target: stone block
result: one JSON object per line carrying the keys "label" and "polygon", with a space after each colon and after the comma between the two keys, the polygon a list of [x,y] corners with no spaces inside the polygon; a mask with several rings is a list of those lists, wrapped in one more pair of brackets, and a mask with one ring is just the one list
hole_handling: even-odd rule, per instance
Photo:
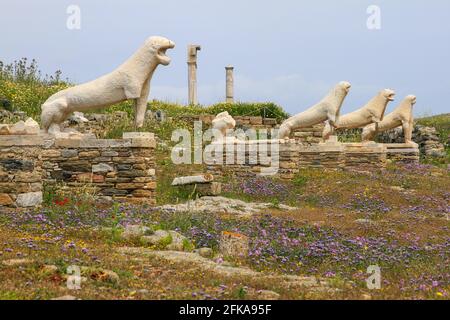
{"label": "stone block", "polygon": [[77,181],[87,183],[102,183],[105,181],[105,177],[104,176],[91,173],[83,173],[77,175],[76,178]]}
{"label": "stone block", "polygon": [[132,193],[133,197],[142,198],[147,197],[149,198],[153,196],[153,192],[149,190],[139,189],[132,191]]}
{"label": "stone block", "polygon": [[16,205],[19,207],[32,207],[40,205],[42,202],[43,196],[42,192],[29,192],[31,193],[26,193],[18,194],[16,201]]}
{"label": "stone block", "polygon": [[124,132],[122,137],[124,138],[122,139],[137,139],[135,138],[142,139],[154,139],[154,133],[148,132]]}
{"label": "stone block", "polygon": [[14,202],[11,198],[9,194],[1,193],[0,194],[0,206],[9,206],[14,204]]}
{"label": "stone block", "polygon": [[78,150],[72,149],[64,149],[62,150],[61,151],[61,156],[65,158],[70,158],[77,157],[78,155]]}
{"label": "stone block", "polygon": [[42,154],[42,157],[47,158],[54,158],[61,157],[61,152],[60,150],[50,149],[48,150],[43,150],[41,154]]}
{"label": "stone block", "polygon": [[221,237],[219,245],[220,251],[225,257],[229,257],[239,259],[244,259],[248,256],[249,246],[249,241],[248,237],[242,234],[237,233],[233,232],[223,231]]}
{"label": "stone block", "polygon": [[92,168],[92,172],[96,173],[100,172],[104,173],[106,172],[110,172],[114,171],[114,168],[108,164],[104,163],[100,163],[96,165],[93,165]]}
{"label": "stone block", "polygon": [[100,152],[96,150],[94,151],[82,151],[78,153],[79,158],[93,158],[98,157],[100,156]]}
{"label": "stone block", "polygon": [[44,139],[39,135],[0,135],[0,147],[11,146],[40,146],[44,144]]}

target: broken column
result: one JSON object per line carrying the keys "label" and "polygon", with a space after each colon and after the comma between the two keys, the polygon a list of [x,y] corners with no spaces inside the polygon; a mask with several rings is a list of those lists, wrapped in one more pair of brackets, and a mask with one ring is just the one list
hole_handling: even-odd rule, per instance
{"label": "broken column", "polygon": [[234,94],[233,90],[234,85],[233,72],[234,67],[232,66],[227,66],[225,67],[226,71],[226,102],[229,103],[233,103],[234,101]]}
{"label": "broken column", "polygon": [[188,56],[187,60],[188,68],[188,100],[189,104],[198,104],[197,91],[197,51],[201,50],[201,47],[198,45],[188,45]]}

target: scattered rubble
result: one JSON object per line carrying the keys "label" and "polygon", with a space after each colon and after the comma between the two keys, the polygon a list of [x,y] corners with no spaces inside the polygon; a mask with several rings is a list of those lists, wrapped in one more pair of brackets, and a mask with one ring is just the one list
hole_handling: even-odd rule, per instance
{"label": "scattered rubble", "polygon": [[[244,216],[251,216],[251,215],[273,207],[275,206],[270,203],[256,203],[246,202],[241,200],[228,198],[220,196],[207,196],[180,204],[170,204],[157,207],[158,210],[169,212],[185,212],[189,211],[192,212],[215,213],[226,213]],[[297,208],[281,204],[276,209],[285,210],[294,210]]]}

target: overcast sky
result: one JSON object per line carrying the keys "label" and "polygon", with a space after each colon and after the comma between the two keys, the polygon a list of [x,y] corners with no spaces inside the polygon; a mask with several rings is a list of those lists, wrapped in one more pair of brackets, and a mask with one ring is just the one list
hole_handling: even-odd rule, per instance
{"label": "overcast sky", "polygon": [[[358,109],[382,88],[394,88],[398,98],[388,106],[388,111],[393,109],[402,98],[410,93],[418,96],[415,115],[450,112],[448,97],[450,86],[450,0],[342,0],[338,1],[260,0],[177,0],[129,0],[125,1],[101,0],[0,0],[0,61],[9,62],[22,57],[35,58],[45,73],[52,73],[59,68],[73,82],[85,82],[111,71],[125,60],[151,35],[163,35],[176,43],[176,48],[168,52],[173,61],[168,67],[160,66],[152,80],[151,98],[183,103],[187,102],[187,80],[186,47],[192,42],[202,46],[198,59],[198,94],[200,103],[209,104],[224,100],[225,92],[225,66],[230,64],[235,67],[235,98],[242,101],[272,101],[281,105],[290,113],[296,113],[319,101],[334,84],[342,80],[350,81],[353,86],[343,106],[342,113]],[[67,6],[74,4],[81,8],[81,30],[67,29]],[[369,5],[377,5],[381,11],[381,30],[370,30],[367,26]]]}

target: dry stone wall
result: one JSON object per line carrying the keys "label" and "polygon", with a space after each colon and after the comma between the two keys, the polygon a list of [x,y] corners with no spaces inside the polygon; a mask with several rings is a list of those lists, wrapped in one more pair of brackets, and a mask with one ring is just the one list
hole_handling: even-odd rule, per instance
{"label": "dry stone wall", "polygon": [[123,139],[57,139],[52,146],[43,150],[42,155],[43,167],[46,174],[45,179],[49,182],[63,182],[69,187],[77,188],[87,184],[94,187],[98,196],[108,197],[129,202],[154,204],[156,184],[154,151],[155,141],[153,135],[143,136],[129,136],[125,134]]}
{"label": "dry stone wall", "polygon": [[[334,142],[311,145],[301,144],[293,139],[288,142],[279,144],[279,149],[278,166],[275,171],[275,175],[283,179],[292,179],[301,168],[320,168],[335,169],[366,170],[381,169],[385,168],[387,160],[387,148],[382,144],[373,143],[369,144],[356,143],[348,144]],[[238,155],[225,153],[226,148],[233,150],[228,146],[224,146],[223,161],[208,165],[208,172],[218,177],[231,175],[239,177],[254,176],[263,173],[263,168],[267,173],[269,168],[274,168],[277,164],[268,162],[266,157],[271,155],[269,153],[261,158],[255,153],[246,152],[245,156],[245,160],[240,163],[231,163],[226,161],[232,158],[236,159]],[[234,148],[234,152],[239,149]]]}
{"label": "dry stone wall", "polygon": [[43,192],[43,184],[62,183],[68,188],[78,188],[88,185],[94,190],[97,196],[134,203],[145,203],[151,205],[155,204],[155,194],[156,184],[154,150],[155,146],[155,140],[153,134],[147,133],[124,133],[123,139],[98,139],[91,137],[86,137],[82,139],[66,138],[57,138],[47,135],[0,135],[0,206],[19,207],[30,207],[38,205],[42,202]]}
{"label": "dry stone wall", "polygon": [[40,204],[42,200],[42,180],[43,174],[41,153],[44,140],[38,136],[0,136],[0,206],[21,207],[30,207]]}

